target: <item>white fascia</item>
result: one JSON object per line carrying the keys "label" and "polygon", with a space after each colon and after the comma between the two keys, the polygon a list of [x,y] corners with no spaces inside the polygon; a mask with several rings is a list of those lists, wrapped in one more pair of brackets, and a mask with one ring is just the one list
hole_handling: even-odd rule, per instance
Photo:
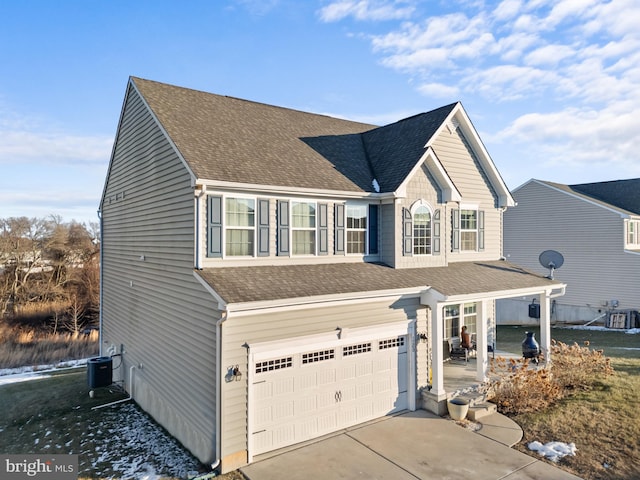
{"label": "white fascia", "polygon": [[203,279],[198,273],[194,271],[193,274],[196,279],[212,296],[216,300],[218,304],[218,310],[222,311],[227,310],[228,305],[226,301]]}
{"label": "white fascia", "polygon": [[550,298],[556,298],[565,294],[566,284],[557,284],[547,287],[531,287],[498,291],[484,292],[454,295],[447,296],[432,288],[426,291],[421,294],[421,303],[425,305],[440,304],[455,304],[472,302],[484,300],[492,300],[544,294]]}
{"label": "white fascia", "polygon": [[307,309],[311,307],[325,307],[339,305],[365,303],[378,300],[382,300],[386,298],[401,298],[414,297],[418,298],[429,287],[425,286],[411,288],[373,291],[357,292],[342,294],[335,294],[272,300],[251,302],[235,303],[226,304],[226,310],[235,317],[255,314],[261,311],[277,312],[303,309]]}
{"label": "white fascia", "polygon": [[426,146],[430,146],[432,142],[436,139],[439,133],[445,126],[450,124],[457,125],[461,130],[465,137],[476,154],[481,165],[491,184],[494,188],[499,198],[499,206],[504,207],[515,206],[515,201],[495,165],[461,103],[458,102],[451,112],[449,116],[438,131],[429,140]]}
{"label": "white fascia", "polygon": [[309,198],[329,198],[352,199],[374,199],[378,200],[394,196],[390,193],[384,193],[330,190],[316,190],[302,187],[298,187],[271,185],[263,185],[244,183],[210,180],[199,178],[195,180],[196,184],[206,186],[208,190],[216,190],[239,191],[246,193],[254,193],[278,195],[290,197],[293,195]]}

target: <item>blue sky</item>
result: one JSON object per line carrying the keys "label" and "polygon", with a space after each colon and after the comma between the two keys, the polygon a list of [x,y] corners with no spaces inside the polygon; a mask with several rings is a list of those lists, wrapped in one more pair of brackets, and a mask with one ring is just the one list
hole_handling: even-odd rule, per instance
{"label": "blue sky", "polygon": [[503,0],[338,0],[100,1],[32,0],[0,2],[0,219],[14,216],[45,217],[53,213],[68,221],[96,222],[98,207],[128,77],[132,75],[224,95],[382,125],[460,100],[511,190],[532,178],[571,184],[640,177],[640,3],[635,0]]}

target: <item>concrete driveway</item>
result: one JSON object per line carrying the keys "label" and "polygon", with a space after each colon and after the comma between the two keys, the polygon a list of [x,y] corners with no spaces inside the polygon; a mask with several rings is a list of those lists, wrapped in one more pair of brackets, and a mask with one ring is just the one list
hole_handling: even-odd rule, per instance
{"label": "concrete driveway", "polygon": [[451,421],[422,410],[418,410],[349,429],[339,434],[259,460],[240,470],[251,480],[299,480],[408,479],[539,480],[580,480],[576,477],[542,461],[514,450],[492,439],[465,429]]}

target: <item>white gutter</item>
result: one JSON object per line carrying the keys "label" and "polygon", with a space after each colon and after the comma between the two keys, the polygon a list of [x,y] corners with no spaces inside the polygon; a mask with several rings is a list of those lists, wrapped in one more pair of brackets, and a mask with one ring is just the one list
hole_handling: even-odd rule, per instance
{"label": "white gutter", "polygon": [[297,195],[297,194],[309,197],[336,198],[363,198],[361,199],[372,198],[378,199],[387,198],[393,198],[393,192],[386,192],[378,193],[362,191],[319,190],[302,187],[263,185],[235,182],[210,180],[201,178],[196,178],[194,184],[206,186],[209,190],[216,189],[247,192],[256,192],[278,194],[285,196]]}
{"label": "white gutter", "polygon": [[206,185],[196,185],[194,190],[195,196],[194,200],[195,204],[195,218],[194,220],[195,230],[194,234],[195,238],[195,249],[194,253],[195,261],[195,268],[199,270],[203,268],[202,238],[201,219],[202,199],[206,193]]}
{"label": "white gutter", "polygon": [[221,346],[222,325],[228,317],[228,313],[226,310],[222,312],[220,319],[216,321],[216,411],[215,415],[216,429],[215,449],[216,453],[216,459],[211,465],[211,470],[215,470],[219,465],[221,461],[221,434],[222,430],[221,423],[222,417],[221,413],[222,409],[221,406],[222,372],[221,366],[222,362]]}
{"label": "white gutter", "polygon": [[99,218],[100,232],[100,241],[99,264],[99,355],[103,357],[103,334],[102,330],[103,324],[103,254],[103,222],[102,213],[99,208],[97,212]]}

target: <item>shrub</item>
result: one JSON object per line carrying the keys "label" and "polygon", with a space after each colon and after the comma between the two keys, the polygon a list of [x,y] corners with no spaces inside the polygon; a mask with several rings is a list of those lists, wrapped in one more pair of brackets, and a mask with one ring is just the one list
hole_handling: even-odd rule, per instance
{"label": "shrub", "polygon": [[506,359],[500,356],[491,362],[491,377],[487,386],[487,397],[495,403],[501,413],[512,414],[528,413],[544,410],[554,403],[575,391],[588,389],[601,382],[602,377],[610,375],[614,372],[609,359],[601,351],[588,349],[588,344],[581,348],[576,344],[569,346],[561,342],[552,341],[551,350],[551,365],[547,368],[530,363],[528,359]]}
{"label": "shrub", "polygon": [[576,390],[583,390],[588,389],[600,382],[602,377],[612,375],[614,371],[609,358],[605,357],[602,350],[593,350],[589,348],[589,343],[585,341],[585,346],[581,347],[576,343],[570,346],[561,342],[557,342],[553,340],[551,347],[551,357],[552,361],[551,368],[555,379],[563,389]]}

